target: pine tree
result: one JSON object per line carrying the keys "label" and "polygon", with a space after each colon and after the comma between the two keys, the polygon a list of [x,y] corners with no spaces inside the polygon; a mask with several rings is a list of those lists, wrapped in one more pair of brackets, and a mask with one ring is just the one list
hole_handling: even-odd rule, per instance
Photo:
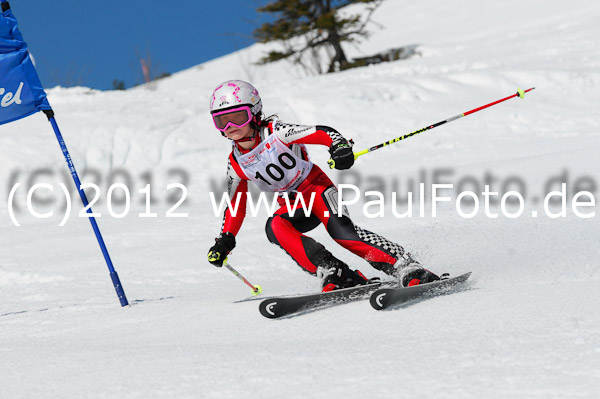
{"label": "pine tree", "polygon": [[[320,50],[325,48],[328,59],[327,73],[348,68],[351,64],[342,47],[342,42],[351,42],[368,35],[365,25],[369,22],[372,12],[380,5],[383,0],[276,0],[257,10],[260,12],[277,14],[278,18],[273,22],[264,24],[253,33],[260,42],[282,41],[283,51],[272,50],[258,62],[262,64],[290,58],[296,63],[300,65],[307,71],[323,73]],[[364,16],[357,14],[340,16],[339,9],[354,3],[370,3]],[[313,64],[307,65],[307,59]]]}

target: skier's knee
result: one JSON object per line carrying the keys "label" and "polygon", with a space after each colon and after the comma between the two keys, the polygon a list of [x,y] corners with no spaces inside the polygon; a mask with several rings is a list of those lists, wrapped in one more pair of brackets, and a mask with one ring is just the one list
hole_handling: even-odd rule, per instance
{"label": "skier's knee", "polygon": [[327,226],[327,232],[333,239],[338,240],[348,240],[352,241],[356,240],[360,240],[360,238],[353,223],[350,218],[344,215],[340,217],[331,217]]}

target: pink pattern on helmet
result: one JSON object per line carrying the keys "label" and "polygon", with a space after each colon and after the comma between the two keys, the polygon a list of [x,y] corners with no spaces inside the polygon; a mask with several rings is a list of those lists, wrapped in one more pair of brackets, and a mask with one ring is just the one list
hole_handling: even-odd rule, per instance
{"label": "pink pattern on helmet", "polygon": [[229,84],[227,85],[235,88],[233,92],[233,96],[237,99],[237,101],[241,103],[242,101],[237,95],[237,93],[240,89],[240,87],[233,83],[227,83]]}
{"label": "pink pattern on helmet", "polygon": [[[214,94],[213,97],[211,104],[211,109],[214,105],[214,103],[216,99],[216,97]],[[219,89],[223,87],[223,85],[221,85],[215,89],[214,91],[215,95],[216,93]]]}

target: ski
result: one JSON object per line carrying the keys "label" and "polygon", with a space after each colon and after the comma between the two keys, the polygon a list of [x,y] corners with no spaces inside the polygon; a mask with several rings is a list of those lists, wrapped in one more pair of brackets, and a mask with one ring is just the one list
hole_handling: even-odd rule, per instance
{"label": "ski", "polygon": [[367,299],[372,292],[384,286],[395,286],[399,283],[392,280],[388,282],[378,282],[322,293],[294,296],[273,297],[264,300],[260,303],[259,308],[260,313],[265,317],[273,319],[308,310],[313,310],[334,305],[346,303],[362,299]]}
{"label": "ski", "polygon": [[370,297],[370,303],[373,308],[377,310],[381,310],[394,305],[398,305],[422,297],[430,297],[443,294],[450,293],[453,289],[467,280],[471,274],[470,272],[451,278],[424,284],[408,287],[381,288],[372,293]]}

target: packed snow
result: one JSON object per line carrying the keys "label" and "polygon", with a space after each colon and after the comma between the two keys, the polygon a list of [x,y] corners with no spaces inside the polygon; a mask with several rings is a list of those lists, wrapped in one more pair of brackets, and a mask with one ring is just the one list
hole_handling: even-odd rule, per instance
{"label": "packed snow", "polygon": [[[265,66],[253,65],[268,46],[258,44],[178,73],[155,84],[122,92],[59,87],[46,90],[81,179],[101,186],[98,223],[131,305],[121,309],[89,221],[76,215],[82,207],[74,195],[72,215],[61,228],[66,202],[59,185],[71,179],[53,133],[42,113],[0,128],[3,204],[0,214],[0,398],[200,398],[279,397],[600,398],[600,265],[600,234],[597,205],[577,208],[591,218],[578,217],[570,205],[577,191],[589,191],[598,196],[600,135],[600,24],[600,3],[593,1],[566,2],[555,0],[485,2],[426,0],[418,2],[388,0],[374,14],[373,36],[347,49],[352,56],[363,56],[405,45],[417,45],[418,57],[320,76],[306,76],[285,61]],[[206,108],[215,85],[229,79],[246,79],[259,88],[266,112],[293,123],[330,125],[354,140],[358,151],[534,86],[533,92],[360,157],[349,172],[328,171],[326,147],[310,147],[311,159],[339,183],[355,183],[361,190],[361,200],[348,208],[356,223],[399,243],[434,272],[473,273],[467,290],[376,313],[365,300],[274,321],[261,316],[248,288],[227,270],[208,265],[205,256],[222,224],[212,209],[208,192],[222,193],[230,143],[215,130]],[[319,280],[303,272],[280,248],[269,243],[263,231],[267,212],[246,219],[229,262],[268,296],[318,292]],[[440,202],[434,218],[428,202],[424,217],[397,218],[392,215],[391,192],[396,191],[404,204],[407,190],[417,192],[419,181],[429,185],[436,180],[480,193],[489,181],[493,192],[519,191],[524,197],[524,213],[516,219],[502,215],[487,217],[482,208],[474,218],[460,218],[452,202]],[[369,276],[386,277],[338,245],[320,227],[309,233],[339,257]],[[566,217],[550,218],[544,214],[544,194],[558,190],[566,183]],[[369,218],[364,208],[369,190],[382,190],[386,197],[385,217]],[[38,213],[55,212],[47,219],[34,218],[26,209],[27,188],[36,183],[50,183],[55,190],[39,189],[33,204]],[[115,189],[107,205],[108,187],[122,181],[131,193],[131,208],[126,212],[123,189]],[[150,182],[153,201],[148,210],[141,190]],[[188,216],[167,218],[167,213],[183,195],[186,201],[171,211]],[[19,183],[12,202],[17,228],[9,213],[9,193]],[[182,183],[188,191],[166,187],[172,183]],[[507,204],[507,212],[518,212],[515,204]],[[158,217],[139,217],[149,211]],[[128,213],[121,219],[109,214]]]}

